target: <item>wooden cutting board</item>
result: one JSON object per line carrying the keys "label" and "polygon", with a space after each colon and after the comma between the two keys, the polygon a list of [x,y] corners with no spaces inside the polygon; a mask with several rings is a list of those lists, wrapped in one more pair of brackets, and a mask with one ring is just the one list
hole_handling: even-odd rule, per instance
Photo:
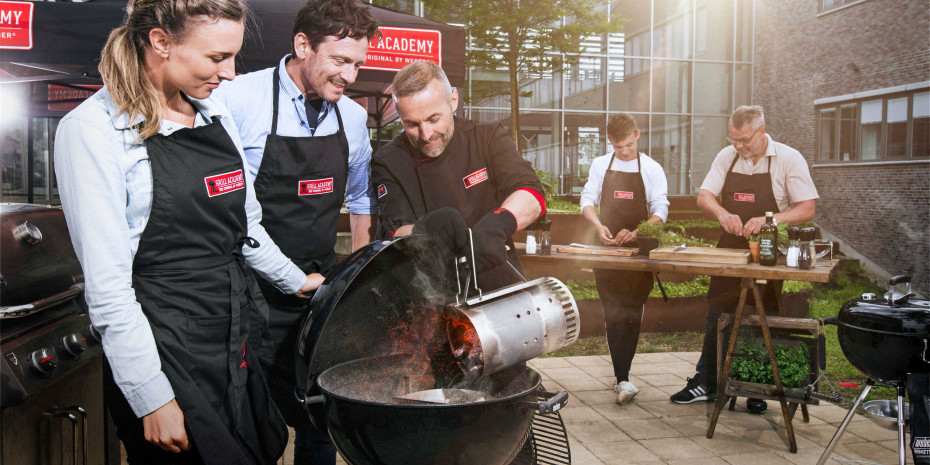
{"label": "wooden cutting board", "polygon": [[607,247],[591,246],[585,247],[565,246],[557,247],[557,253],[587,254],[590,255],[601,255],[614,256],[629,257],[635,255],[639,248],[627,247]]}
{"label": "wooden cutting board", "polygon": [[748,264],[751,260],[750,250],[720,248],[698,247],[688,247],[680,251],[674,252],[675,247],[662,247],[651,250],[649,256],[650,259],[677,261],[717,263],[726,264]]}

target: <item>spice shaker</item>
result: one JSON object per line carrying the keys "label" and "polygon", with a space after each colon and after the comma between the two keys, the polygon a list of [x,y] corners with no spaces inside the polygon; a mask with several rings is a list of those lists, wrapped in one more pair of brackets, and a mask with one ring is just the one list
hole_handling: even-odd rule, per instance
{"label": "spice shaker", "polygon": [[798,261],[800,246],[800,229],[796,227],[790,227],[787,229],[788,237],[788,248],[786,256],[786,265],[790,267],[798,267]]}
{"label": "spice shaker", "polygon": [[537,253],[537,243],[536,236],[538,233],[538,222],[534,221],[527,229],[527,233],[525,241],[525,254],[532,255]]}
{"label": "spice shaker", "polygon": [[539,228],[536,232],[537,233],[536,237],[538,246],[538,255],[551,255],[551,245],[550,232],[551,220],[548,220],[545,215],[537,221]]}
{"label": "spice shaker", "polygon": [[816,255],[814,245],[815,228],[802,228],[800,231],[800,237],[798,261],[798,269],[810,269],[814,267],[816,263]]}

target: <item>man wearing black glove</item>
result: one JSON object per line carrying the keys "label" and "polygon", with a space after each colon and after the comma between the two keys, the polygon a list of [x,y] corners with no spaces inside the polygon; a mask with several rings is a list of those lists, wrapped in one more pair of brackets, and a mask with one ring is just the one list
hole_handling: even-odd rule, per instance
{"label": "man wearing black glove", "polygon": [[543,189],[529,162],[524,160],[506,131],[498,124],[478,124],[452,115],[458,104],[457,90],[451,87],[442,69],[430,62],[417,62],[404,67],[396,76],[392,85],[393,99],[405,132],[376,152],[372,159],[372,182],[378,194],[383,237],[423,233],[447,244],[454,254],[463,255],[467,244],[457,242],[461,236],[461,224],[446,209],[455,209],[472,232],[480,287],[487,291],[520,281],[511,266],[520,269],[511,237],[515,231],[524,228],[545,212]]}

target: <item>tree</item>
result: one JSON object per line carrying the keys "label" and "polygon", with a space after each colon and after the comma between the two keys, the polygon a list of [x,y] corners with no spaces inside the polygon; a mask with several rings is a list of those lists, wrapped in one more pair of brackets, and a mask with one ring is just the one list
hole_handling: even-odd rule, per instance
{"label": "tree", "polygon": [[[603,0],[464,0],[424,0],[432,18],[447,22],[464,22],[467,35],[473,42],[466,61],[469,67],[509,71],[509,93],[511,112],[511,134],[515,142],[520,146],[519,98],[530,95],[519,91],[519,74],[540,75],[563,70],[581,51],[583,38],[619,32],[625,22],[616,14],[607,15]],[[483,96],[501,95],[505,92],[488,88],[480,90]]]}

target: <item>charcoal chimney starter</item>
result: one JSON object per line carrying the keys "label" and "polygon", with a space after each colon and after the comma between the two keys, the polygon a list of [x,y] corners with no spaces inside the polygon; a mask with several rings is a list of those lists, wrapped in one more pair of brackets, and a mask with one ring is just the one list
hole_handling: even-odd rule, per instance
{"label": "charcoal chimney starter", "polygon": [[446,307],[444,316],[450,347],[461,368],[467,373],[480,376],[487,376],[517,364],[554,351],[572,344],[578,340],[579,322],[577,305],[571,293],[563,283],[555,278],[545,277],[503,288],[457,305],[450,305]]}

